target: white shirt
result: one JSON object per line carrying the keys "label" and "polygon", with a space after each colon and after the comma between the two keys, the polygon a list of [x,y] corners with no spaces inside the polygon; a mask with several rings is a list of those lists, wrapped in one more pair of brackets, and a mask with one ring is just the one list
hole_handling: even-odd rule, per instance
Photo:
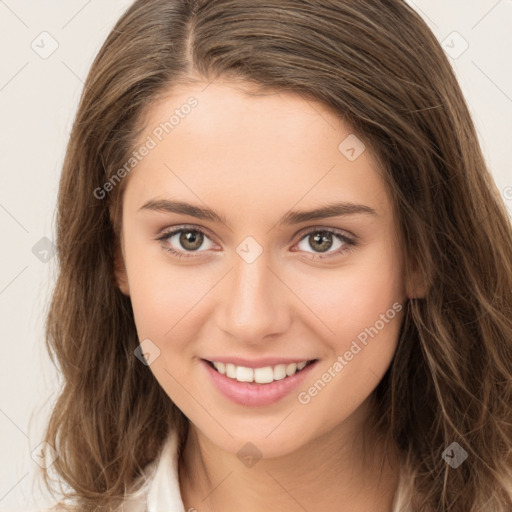
{"label": "white shirt", "polygon": [[[178,465],[178,439],[176,433],[172,431],[163,446],[158,458],[145,468],[143,479],[147,479],[145,485],[134,495],[129,499],[126,500],[126,505],[123,505],[123,512],[187,512],[183,503],[179,486]],[[193,512],[193,508],[189,511]]]}

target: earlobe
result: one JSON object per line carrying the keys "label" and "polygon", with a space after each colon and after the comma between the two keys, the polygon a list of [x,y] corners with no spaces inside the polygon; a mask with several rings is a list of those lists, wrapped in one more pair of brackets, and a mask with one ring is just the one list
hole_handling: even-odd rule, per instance
{"label": "earlobe", "polygon": [[118,243],[115,250],[114,263],[114,275],[116,284],[120,290],[124,295],[129,296],[129,287],[126,269],[123,258],[121,250]]}
{"label": "earlobe", "polygon": [[426,297],[427,291],[427,286],[426,277],[423,273],[416,269],[411,275],[407,287],[406,293],[408,299],[422,299]]}

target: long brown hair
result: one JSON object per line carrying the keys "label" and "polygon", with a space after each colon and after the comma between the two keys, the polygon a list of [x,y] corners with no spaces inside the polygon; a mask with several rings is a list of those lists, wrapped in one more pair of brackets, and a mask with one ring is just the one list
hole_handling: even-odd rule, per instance
{"label": "long brown hair", "polygon": [[[67,151],[59,189],[57,246],[60,269],[47,322],[47,347],[65,382],[49,421],[44,440],[57,449],[59,457],[44,475],[45,484],[52,489],[51,470],[69,487],[61,492],[82,510],[110,510],[123,497],[147,464],[154,460],[171,428],[184,435],[188,420],[167,396],[149,370],[133,356],[138,342],[130,300],[118,290],[114,277],[114,253],[119,236],[122,193],[128,176],[101,200],[96,192],[123,167],[138,142],[147,109],[175,84],[222,77],[255,85],[263,90],[289,91],[326,104],[358,133],[378,159],[396,212],[405,260],[406,279],[419,272],[427,286],[425,296],[409,299],[394,361],[374,392],[376,406],[375,427],[400,449],[411,473],[406,487],[411,511],[504,512],[512,508],[512,231],[507,212],[485,164],[465,101],[443,49],[419,15],[402,0],[159,0],[137,0],[120,19],[97,55],[86,81]],[[457,469],[450,468],[441,455],[455,441],[469,454]]]}

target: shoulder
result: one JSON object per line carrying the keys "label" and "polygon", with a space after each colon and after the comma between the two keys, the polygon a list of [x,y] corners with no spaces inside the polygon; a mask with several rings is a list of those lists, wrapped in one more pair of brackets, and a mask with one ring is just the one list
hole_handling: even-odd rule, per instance
{"label": "shoulder", "polygon": [[43,508],[31,511],[29,512],[74,512],[69,507],[65,506],[65,504],[61,502],[55,504],[49,508]]}
{"label": "shoulder", "polygon": [[[143,475],[136,481],[134,486],[131,491],[126,493],[122,501],[115,506],[115,512],[146,512],[147,508],[147,496],[156,468],[156,464],[152,463],[146,467]],[[32,509],[26,512],[80,512],[81,508],[74,504],[59,502],[48,508],[44,508]]]}
{"label": "shoulder", "polygon": [[[183,505],[179,488],[178,467],[178,454],[179,440],[176,432],[170,432],[162,447],[158,457],[146,466],[142,473],[125,493],[121,503],[115,509],[119,512],[141,512],[161,510],[183,510]],[[60,502],[48,508],[33,510],[28,512],[80,512],[76,506]]]}
{"label": "shoulder", "polygon": [[[116,510],[119,512],[147,512],[145,494],[139,492],[129,496],[127,496]],[[30,510],[29,512],[79,512],[79,508],[59,502],[48,508],[42,508],[34,510]]]}

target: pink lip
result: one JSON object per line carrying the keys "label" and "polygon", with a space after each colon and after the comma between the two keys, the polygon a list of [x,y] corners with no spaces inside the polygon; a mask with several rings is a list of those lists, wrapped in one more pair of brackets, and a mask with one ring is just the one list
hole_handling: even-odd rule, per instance
{"label": "pink lip", "polygon": [[298,363],[304,361],[309,361],[315,359],[315,358],[308,359],[299,357],[295,358],[272,358],[268,357],[250,360],[237,357],[208,357],[202,359],[212,362],[221,362],[225,364],[231,363],[237,366],[241,366],[249,368],[259,368],[269,366],[275,366],[281,364],[285,364]]}
{"label": "pink lip", "polygon": [[238,404],[246,406],[263,406],[272,404],[282,399],[300,385],[309,374],[318,361],[313,362],[300,371],[291,376],[284,379],[267,384],[247,383],[239,382],[223,375],[217,371],[205,360],[201,360],[201,364],[217,389],[225,396],[232,401]]}

